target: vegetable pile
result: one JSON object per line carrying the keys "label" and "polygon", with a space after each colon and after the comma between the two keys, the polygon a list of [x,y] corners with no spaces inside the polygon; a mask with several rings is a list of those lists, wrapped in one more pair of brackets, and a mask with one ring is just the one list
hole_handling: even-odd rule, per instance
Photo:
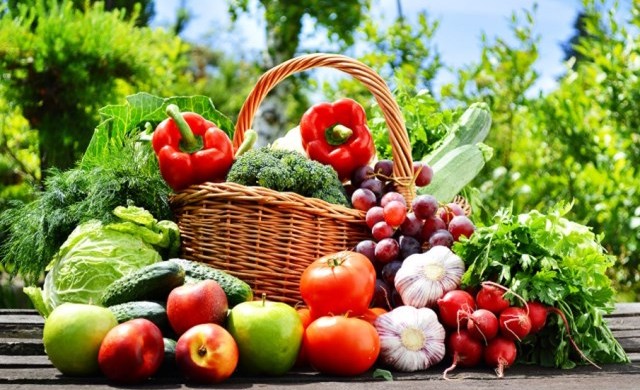
{"label": "vegetable pile", "polygon": [[[162,363],[179,370],[186,380],[208,384],[222,382],[234,374],[283,375],[294,367],[340,376],[362,375],[377,367],[398,372],[412,372],[442,365],[445,379],[455,369],[482,365],[495,369],[498,377],[505,376],[505,369],[520,362],[568,369],[580,364],[622,363],[629,360],[602,318],[613,309],[614,293],[605,272],[613,263],[589,228],[564,218],[571,208],[562,204],[545,214],[535,210],[518,216],[501,209],[490,227],[477,222],[467,201],[457,196],[491,156],[491,149],[482,143],[492,123],[486,104],[472,104],[428,156],[414,163],[412,183],[418,195],[408,201],[393,177],[394,160],[377,159],[363,108],[350,98],[312,106],[300,120],[300,125],[269,147],[252,148],[251,130],[242,146],[234,151],[230,139],[233,124],[203,97],[160,98],[138,93],[126,105],[103,108],[103,118],[82,161],[68,172],[51,172],[45,187],[34,202],[17,206],[0,215],[0,262],[11,273],[23,275],[31,285],[44,276],[42,289],[32,285],[24,289],[45,318],[49,358],[64,373],[68,353],[53,350],[70,342],[55,332],[68,326],[70,312],[101,325],[101,344],[91,327],[78,327],[75,343],[95,349],[96,360],[88,362],[115,383],[139,383],[156,374]],[[304,270],[298,283],[302,300],[296,307],[255,296],[249,284],[229,273],[177,257],[181,236],[167,204],[171,193],[204,182],[227,182],[293,192],[360,211],[371,237],[339,252],[322,254]],[[147,361],[122,367],[127,358],[144,355]]]}

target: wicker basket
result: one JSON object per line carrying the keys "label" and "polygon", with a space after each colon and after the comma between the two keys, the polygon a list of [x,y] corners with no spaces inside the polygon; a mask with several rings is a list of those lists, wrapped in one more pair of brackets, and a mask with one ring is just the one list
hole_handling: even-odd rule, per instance
{"label": "wicker basket", "polygon": [[[229,272],[247,282],[257,296],[266,293],[270,300],[285,302],[294,305],[300,302],[299,285],[300,275],[309,264],[321,256],[346,249],[353,249],[359,241],[370,238],[370,231],[366,225],[363,212],[317,199],[304,197],[294,193],[286,193],[260,187],[251,187],[225,182],[194,185],[173,196],[171,202],[182,236],[182,256],[187,259],[198,261]],[[233,141],[235,149],[242,143],[245,130],[250,128],[254,115],[265,96],[275,85],[293,73],[319,67],[328,67],[343,71],[363,83],[375,97],[383,112],[388,127],[394,162],[394,178],[399,185],[398,189],[410,201],[415,195],[412,183],[412,165],[410,144],[399,108],[383,79],[369,67],[351,58],[333,54],[313,54],[294,58],[267,71],[258,81],[241,108],[235,130]]]}

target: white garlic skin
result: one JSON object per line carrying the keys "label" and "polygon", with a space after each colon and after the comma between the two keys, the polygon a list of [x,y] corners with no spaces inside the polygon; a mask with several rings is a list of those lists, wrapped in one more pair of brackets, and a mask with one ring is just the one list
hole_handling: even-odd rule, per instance
{"label": "white garlic skin", "polygon": [[375,326],[380,338],[380,357],[383,362],[399,371],[410,372],[426,369],[442,361],[445,355],[445,339],[446,333],[444,328],[438,321],[436,313],[430,308],[417,308],[410,306],[400,306],[378,317],[375,322]]}
{"label": "white garlic skin", "polygon": [[426,252],[409,256],[403,262],[395,277],[395,287],[402,299],[403,303],[417,308],[434,307],[438,299],[446,293],[459,287],[465,268],[463,260],[445,246],[434,246]]}

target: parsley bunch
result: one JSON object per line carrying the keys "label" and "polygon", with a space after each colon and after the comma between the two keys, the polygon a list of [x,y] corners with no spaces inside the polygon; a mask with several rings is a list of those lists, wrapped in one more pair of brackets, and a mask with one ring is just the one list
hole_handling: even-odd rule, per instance
{"label": "parsley bunch", "polygon": [[[600,242],[600,237],[594,234],[589,227],[570,221],[564,217],[572,205],[559,205],[546,215],[536,210],[516,216],[508,209],[501,210],[495,216],[495,222],[492,226],[479,227],[469,239],[455,243],[454,250],[465,261],[467,268],[462,280],[463,287],[479,286],[481,282],[489,280],[502,284],[529,301],[538,301],[563,311],[569,322],[572,337],[588,358],[598,363],[614,363],[629,362],[628,357],[607,326],[602,315],[612,311],[615,301],[610,279],[606,275],[607,269],[613,265],[614,258],[606,253]],[[557,315],[549,314],[545,328],[519,343],[519,358],[522,362],[562,368],[571,368],[582,361],[571,345],[561,320]]]}

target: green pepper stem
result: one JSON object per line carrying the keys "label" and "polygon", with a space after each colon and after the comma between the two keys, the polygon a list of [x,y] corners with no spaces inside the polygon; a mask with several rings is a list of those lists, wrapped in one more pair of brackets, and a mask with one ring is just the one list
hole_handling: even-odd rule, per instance
{"label": "green pepper stem", "polygon": [[344,144],[353,134],[353,130],[341,124],[337,124],[330,127],[325,130],[325,139],[329,145],[336,146]]}
{"label": "green pepper stem", "polygon": [[196,138],[196,137],[181,113],[177,105],[173,104],[169,104],[166,108],[166,114],[173,119],[181,135],[180,147],[184,152],[191,153],[201,149],[202,147],[202,142]]}

